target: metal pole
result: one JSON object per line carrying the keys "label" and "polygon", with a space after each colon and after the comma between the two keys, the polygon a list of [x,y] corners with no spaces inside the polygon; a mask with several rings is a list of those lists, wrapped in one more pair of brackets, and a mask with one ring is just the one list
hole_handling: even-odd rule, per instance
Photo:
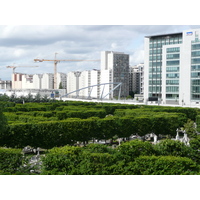
{"label": "metal pole", "polygon": [[56,54],[58,53],[55,53],[54,67],[54,89],[57,89],[57,67]]}
{"label": "metal pole", "polygon": [[118,100],[120,100],[121,92],[121,83],[120,85],[118,97]]}
{"label": "metal pole", "polygon": [[104,85],[101,96],[101,101],[102,99],[105,86],[105,83]]}

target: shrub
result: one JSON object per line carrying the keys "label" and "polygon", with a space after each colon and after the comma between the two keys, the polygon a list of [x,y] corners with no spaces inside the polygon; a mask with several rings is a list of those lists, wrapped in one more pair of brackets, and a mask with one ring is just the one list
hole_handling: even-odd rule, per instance
{"label": "shrub", "polygon": [[20,149],[1,148],[0,149],[0,171],[4,172],[8,172],[12,173],[17,171],[22,164],[22,156],[23,156]]}
{"label": "shrub", "polygon": [[188,158],[183,157],[165,156],[141,156],[137,158],[136,158],[134,162],[130,162],[126,168],[126,170],[127,174],[132,175],[193,175],[198,174],[200,169],[198,165],[195,162]]}
{"label": "shrub", "polygon": [[43,166],[42,174],[69,174],[67,175],[74,174],[78,174],[78,170],[77,169],[79,168],[80,162],[82,159],[82,148],[78,147],[75,147],[65,146],[61,148],[54,148],[50,150],[49,151],[46,155],[46,156],[42,158]]}
{"label": "shrub", "polygon": [[190,157],[191,155],[191,149],[190,147],[185,145],[183,142],[168,139],[164,139],[166,140],[161,141],[154,146],[154,148],[156,151],[157,155],[168,156],[175,156],[186,157]]}
{"label": "shrub", "polygon": [[119,147],[118,145],[117,149],[119,152],[119,157],[127,163],[128,162],[134,161],[135,158],[142,155],[149,155],[149,156],[154,154],[155,152],[152,144],[148,142],[144,142],[139,140],[133,140],[128,142],[122,143]]}

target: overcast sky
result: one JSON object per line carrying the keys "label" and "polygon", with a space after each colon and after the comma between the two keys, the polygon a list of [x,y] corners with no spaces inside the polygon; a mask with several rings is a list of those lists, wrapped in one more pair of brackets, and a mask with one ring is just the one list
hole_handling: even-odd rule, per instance
{"label": "overcast sky", "polygon": [[[24,67],[16,68],[16,72],[31,73],[29,74],[40,73],[53,73],[53,62],[45,62],[35,63],[34,58],[47,59],[54,59],[55,53],[57,53],[57,59],[78,59],[93,60],[100,59],[100,51],[117,51],[126,53],[130,55],[130,66],[144,62],[144,37],[149,35],[169,33],[174,33],[193,28],[200,28],[200,25],[193,26],[187,25],[109,25],[41,25],[37,26],[33,25],[18,25],[10,26],[12,25],[4,26],[0,26],[0,78],[3,80],[10,80],[11,78],[12,69],[8,69],[5,67],[9,65],[20,66],[40,66],[36,68]],[[82,70],[100,69],[100,62],[91,62],[86,61],[82,62],[62,62],[58,63],[58,72],[66,73],[70,71]]]}

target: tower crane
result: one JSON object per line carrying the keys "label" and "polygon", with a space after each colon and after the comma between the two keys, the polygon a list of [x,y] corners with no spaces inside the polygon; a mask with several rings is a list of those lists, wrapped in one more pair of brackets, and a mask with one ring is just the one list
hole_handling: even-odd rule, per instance
{"label": "tower crane", "polygon": [[51,61],[55,62],[54,63],[54,89],[57,89],[57,63],[63,61],[71,61],[69,62],[78,61],[101,61],[99,60],[76,60],[72,59],[68,60],[63,59],[65,60],[60,60],[56,59],[56,54],[57,54],[59,53],[55,53],[55,59],[54,60],[44,59],[34,59],[35,62]]}
{"label": "tower crane", "polygon": [[39,67],[37,66],[7,66],[7,68],[12,68],[13,70],[13,75],[15,73],[15,69],[19,67]]}

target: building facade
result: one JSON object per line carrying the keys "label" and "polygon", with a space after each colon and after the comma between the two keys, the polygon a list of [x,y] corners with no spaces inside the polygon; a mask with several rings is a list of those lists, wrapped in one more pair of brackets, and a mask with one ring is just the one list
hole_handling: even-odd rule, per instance
{"label": "building facade", "polygon": [[[54,74],[50,73],[40,74],[28,74],[14,73],[16,74],[12,74],[12,88],[13,90],[28,89],[54,89],[53,83],[54,79]],[[59,86],[62,86],[61,90],[62,89],[66,89],[67,85],[67,74],[61,73],[57,73],[57,77],[58,83],[57,87],[59,90]]]}
{"label": "building facade", "polygon": [[11,81],[5,80],[1,80],[0,78],[0,89],[5,90],[10,90],[12,86],[12,85]]}
{"label": "building facade", "polygon": [[165,103],[176,103],[180,105],[186,105],[199,104],[200,100],[200,29],[196,29],[192,30],[189,30],[178,33],[150,36],[145,37],[145,58],[144,93],[144,97],[146,101],[153,97],[157,97]]}
{"label": "building facade", "polygon": [[130,68],[129,85],[129,90],[130,92],[134,92],[135,94],[139,94],[143,95],[144,87],[144,64],[139,64],[135,66],[131,66]]}
{"label": "building facade", "polygon": [[[121,97],[127,97],[129,94],[129,55],[122,52],[105,51],[101,51],[101,83],[122,83],[121,90]],[[115,86],[116,85],[109,84],[111,85],[102,86],[101,88],[101,92],[103,92],[107,94],[111,91],[112,91]],[[106,98],[112,99],[118,96],[120,88],[117,88],[117,89],[110,93],[108,97]]]}
{"label": "building facade", "polygon": [[[95,98],[99,98],[100,94],[100,86],[90,87],[89,86],[99,85],[100,83],[100,70],[92,69],[94,70],[87,70],[80,72],[81,71],[69,72],[67,75],[67,93],[69,93],[78,90],[76,93],[73,93],[70,95],[71,97],[78,96],[82,98],[86,98],[88,97]],[[79,90],[83,88],[85,88],[86,89]]]}

